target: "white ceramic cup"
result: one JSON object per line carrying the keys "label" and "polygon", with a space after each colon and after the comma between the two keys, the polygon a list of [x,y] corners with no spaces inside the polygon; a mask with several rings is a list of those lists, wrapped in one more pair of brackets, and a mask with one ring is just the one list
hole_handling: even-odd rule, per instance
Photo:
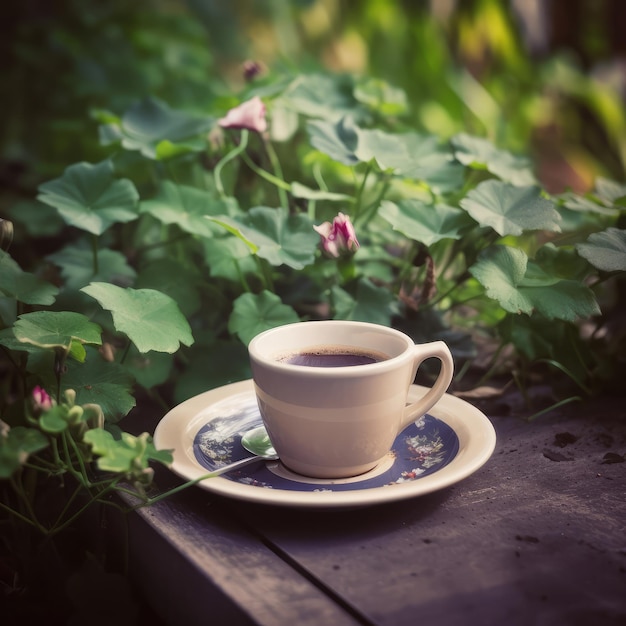
{"label": "white ceramic cup", "polygon": [[[308,476],[323,478],[338,478],[359,475],[375,467],[389,452],[397,435],[413,421],[425,414],[445,393],[452,379],[454,367],[450,350],[442,340],[418,345],[407,335],[397,330],[376,324],[347,321],[313,321],[296,323],[270,329],[254,337],[248,347],[257,400],[262,418],[271,440],[285,466],[295,472]],[[282,356],[325,346],[341,347],[351,350],[381,353],[389,358],[372,364],[336,367],[316,367],[290,364],[279,360]],[[417,402],[406,405],[409,388],[421,363],[432,356],[442,361],[440,372],[432,388]]]}

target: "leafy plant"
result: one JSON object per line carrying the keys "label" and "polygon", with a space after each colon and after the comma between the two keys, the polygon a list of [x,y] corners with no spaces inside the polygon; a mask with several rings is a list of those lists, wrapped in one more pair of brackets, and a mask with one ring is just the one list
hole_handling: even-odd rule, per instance
{"label": "leafy plant", "polygon": [[[175,110],[154,97],[135,104],[124,114],[100,111],[100,141],[110,152],[104,161],[69,165],[60,177],[41,184],[31,212],[46,238],[32,235],[28,245],[38,262],[24,267],[18,262],[21,246],[0,252],[0,344],[3,370],[0,442],[1,511],[50,537],[69,526],[94,503],[115,504],[109,497],[114,491],[129,491],[149,505],[153,463],[170,463],[170,452],[155,450],[147,433],[136,436],[122,430],[123,419],[142,397],[150,396],[166,408],[201,391],[250,376],[245,345],[261,330],[304,319],[355,319],[400,327],[417,341],[443,339],[449,343],[458,363],[457,388],[468,370],[477,372],[472,381],[507,372],[524,388],[538,367],[556,383],[564,377],[586,394],[613,384],[625,337],[611,322],[626,270],[626,231],[621,227],[626,185],[599,178],[593,193],[551,195],[537,184],[531,161],[464,132],[445,140],[412,127],[409,109],[396,109],[399,89],[379,83],[378,98],[364,97],[362,81],[339,75],[268,76],[250,85],[231,110],[218,103],[201,114]],[[49,482],[61,481],[66,490],[60,508],[45,506]],[[491,352],[491,362],[476,368],[477,342]]]}

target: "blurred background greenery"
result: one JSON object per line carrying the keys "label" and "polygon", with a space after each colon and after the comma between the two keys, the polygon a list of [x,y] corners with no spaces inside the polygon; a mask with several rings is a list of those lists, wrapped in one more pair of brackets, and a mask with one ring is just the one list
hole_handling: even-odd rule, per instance
{"label": "blurred background greenery", "polygon": [[321,69],[380,77],[407,94],[412,124],[445,138],[462,131],[487,137],[502,147],[529,154],[537,162],[539,179],[549,191],[586,191],[597,174],[623,181],[626,170],[626,41],[621,35],[621,26],[626,23],[626,4],[621,0],[252,0],[106,0],[23,0],[4,6],[0,44],[3,124],[0,139],[1,212],[18,198],[34,194],[39,182],[60,174],[69,163],[102,159],[93,112],[103,108],[121,114],[130,103],[147,95],[158,96],[172,107],[200,111],[244,88],[243,62],[254,59],[268,72],[293,74]]}

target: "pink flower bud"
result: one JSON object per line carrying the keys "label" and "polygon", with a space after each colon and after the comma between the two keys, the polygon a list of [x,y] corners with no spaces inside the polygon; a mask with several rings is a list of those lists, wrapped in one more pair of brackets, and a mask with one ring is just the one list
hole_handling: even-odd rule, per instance
{"label": "pink flower bud", "polygon": [[49,395],[44,389],[37,385],[33,390],[32,395],[33,405],[36,412],[43,412],[47,411],[53,407],[53,401]]}
{"label": "pink flower bud", "polygon": [[264,132],[267,128],[267,122],[265,117],[266,109],[265,105],[259,97],[256,96],[251,99],[228,111],[225,117],[217,121],[222,128],[246,129],[260,133]]}
{"label": "pink flower bud", "polygon": [[320,235],[321,239],[320,244],[323,252],[328,256],[334,258],[355,253],[359,246],[355,231],[349,217],[340,212],[334,219],[332,223],[325,222],[318,226],[313,227]]}

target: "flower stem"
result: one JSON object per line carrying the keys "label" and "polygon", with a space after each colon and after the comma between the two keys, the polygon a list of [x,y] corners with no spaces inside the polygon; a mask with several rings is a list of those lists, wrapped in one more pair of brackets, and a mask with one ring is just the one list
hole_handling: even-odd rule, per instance
{"label": "flower stem", "polygon": [[92,257],[93,273],[95,277],[98,274],[99,270],[98,247],[98,236],[94,234],[92,238]]}
{"label": "flower stem", "polygon": [[[264,145],[274,172],[277,178],[284,182],[284,175],[277,155],[271,141],[264,139]],[[288,184],[287,188],[278,185],[278,193],[281,205],[286,208],[289,206],[286,191],[290,191],[291,187]]]}
{"label": "flower stem", "polygon": [[248,143],[249,132],[246,128],[241,130],[240,142],[237,146],[223,157],[217,164],[214,169],[214,176],[216,189],[221,197],[226,196],[221,176],[222,170],[224,166],[235,158],[240,154],[244,153]]}

